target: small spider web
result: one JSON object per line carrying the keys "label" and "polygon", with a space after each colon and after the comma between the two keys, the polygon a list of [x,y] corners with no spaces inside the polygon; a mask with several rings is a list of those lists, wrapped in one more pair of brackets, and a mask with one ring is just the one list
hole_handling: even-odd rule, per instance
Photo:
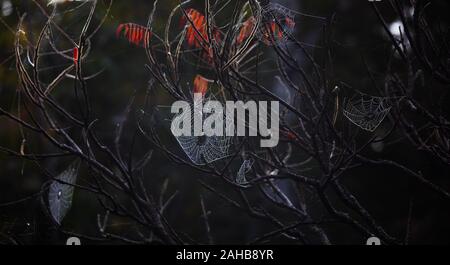
{"label": "small spider web", "polygon": [[253,165],[254,161],[251,159],[247,160],[244,160],[237,173],[236,179],[236,183],[240,185],[244,185],[248,184],[248,182],[246,178],[246,174],[250,171]]}
{"label": "small spider web", "polygon": [[70,167],[57,176],[56,180],[54,180],[50,186],[49,190],[48,199],[50,212],[55,221],[59,224],[61,224],[61,222],[71,207],[74,190],[73,184],[75,184],[77,176],[78,170],[78,163],[70,165]]}
{"label": "small spider web", "polygon": [[[263,23],[261,27],[258,31],[258,39],[268,45],[278,45],[282,44],[287,43],[289,35],[292,35],[295,27],[295,12],[277,3],[270,3],[262,9],[262,13]],[[275,28],[277,32],[273,32],[272,23],[275,23]],[[289,26],[289,22],[294,23],[294,25]]]}
{"label": "small spider web", "polygon": [[375,131],[390,111],[391,107],[389,106],[387,98],[365,95],[361,94],[357,99],[352,99],[347,102],[344,107],[343,112],[344,116],[348,119],[354,124],[364,130],[372,132]]}
{"label": "small spider web", "polygon": [[[229,136],[205,136],[207,135],[199,136],[185,136],[177,136],[175,137],[180,146],[184,152],[195,165],[202,165],[209,164],[216,161],[223,159],[229,156],[230,148],[232,144],[233,137]],[[190,110],[191,131],[191,135],[194,135],[193,131],[194,117],[194,107],[192,103]],[[204,121],[209,115],[202,113]],[[187,112],[180,114],[181,115],[187,115]],[[225,126],[226,122],[223,122],[224,126]],[[225,119],[225,113],[223,118]]]}

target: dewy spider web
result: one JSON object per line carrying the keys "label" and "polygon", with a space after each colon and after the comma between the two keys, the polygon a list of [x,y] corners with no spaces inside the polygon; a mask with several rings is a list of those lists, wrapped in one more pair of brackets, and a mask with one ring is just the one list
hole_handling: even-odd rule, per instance
{"label": "dewy spider web", "polygon": [[236,182],[236,183],[240,185],[244,185],[248,183],[246,178],[246,174],[250,171],[253,165],[254,161],[250,159],[251,160],[245,160],[240,167],[237,173]]}
{"label": "dewy spider web", "polygon": [[[212,163],[212,162],[220,160],[229,156],[229,150],[232,143],[233,137],[229,136],[208,136],[204,135],[202,136],[181,136],[175,137],[181,147],[185,153],[194,164],[199,165],[203,165]],[[194,115],[194,107],[195,106],[191,105],[190,117],[191,125],[193,125]],[[203,121],[209,116],[203,112]],[[193,130],[193,126],[191,126],[191,135],[194,135]],[[179,115],[187,115],[185,112]],[[224,121],[223,123],[225,127],[226,122]],[[224,115],[224,120],[225,120],[225,113]]]}
{"label": "dewy spider web", "polygon": [[388,104],[388,99],[386,98],[366,95],[361,94],[358,99],[352,99],[347,102],[344,107],[343,112],[344,116],[348,119],[354,124],[364,130],[372,132],[375,131],[388,114],[391,108]]}
{"label": "dewy spider web", "polygon": [[67,213],[71,206],[74,190],[73,184],[75,184],[77,176],[78,170],[78,162],[76,162],[63,172],[57,176],[57,180],[54,180],[50,186],[48,197],[49,205],[50,212],[55,221],[59,224],[61,224],[61,222]]}
{"label": "dewy spider web", "polygon": [[262,14],[263,22],[261,27],[258,31],[258,36],[259,40],[269,45],[286,43],[289,35],[293,33],[295,26],[295,12],[279,4],[275,3],[270,3],[262,9]]}

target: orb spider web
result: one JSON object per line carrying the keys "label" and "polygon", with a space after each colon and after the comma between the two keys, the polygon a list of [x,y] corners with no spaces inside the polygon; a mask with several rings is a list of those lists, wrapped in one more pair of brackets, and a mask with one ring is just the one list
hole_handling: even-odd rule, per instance
{"label": "orb spider web", "polygon": [[[187,136],[183,135],[179,136],[175,136],[177,141],[184,152],[195,165],[202,165],[209,164],[216,161],[223,159],[229,156],[230,148],[232,144],[233,137],[224,135],[222,136],[208,136],[204,135],[200,136],[194,136],[193,127],[191,125],[191,136]],[[194,123],[194,111],[195,109],[193,104],[191,104],[190,113],[190,121],[193,126]],[[202,112],[203,120],[204,120],[209,116]],[[180,116],[187,115],[188,112],[177,115]],[[223,123],[225,126],[226,122]],[[225,115],[223,117],[225,120]]]}
{"label": "orb spider web", "polygon": [[51,184],[49,190],[48,199],[50,212],[55,221],[59,224],[61,224],[61,222],[71,207],[74,190],[73,184],[75,184],[78,172],[78,163],[74,163],[68,168],[56,177],[56,179]]}
{"label": "orb spider web", "polygon": [[250,171],[253,165],[254,161],[251,159],[247,160],[244,160],[237,173],[236,179],[236,183],[240,185],[244,185],[249,183],[248,182],[246,178],[246,174]]}
{"label": "orb spider web", "polygon": [[345,105],[343,111],[344,116],[348,119],[354,124],[364,130],[372,132],[375,131],[390,111],[391,107],[389,106],[387,98],[365,95],[361,94],[359,98],[349,100]]}
{"label": "orb spider web", "polygon": [[279,45],[287,42],[288,38],[293,32],[295,28],[295,19],[296,13],[292,10],[277,3],[270,3],[262,8],[262,12],[263,24],[258,32],[258,39],[263,42],[267,45]]}

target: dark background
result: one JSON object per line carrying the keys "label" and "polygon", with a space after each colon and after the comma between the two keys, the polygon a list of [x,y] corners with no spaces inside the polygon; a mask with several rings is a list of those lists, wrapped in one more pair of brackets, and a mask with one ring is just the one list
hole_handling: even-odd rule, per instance
{"label": "dark background", "polygon": [[[366,167],[349,171],[344,177],[345,184],[386,230],[390,234],[400,238],[404,237],[408,212],[412,202],[411,244],[449,244],[450,203],[428,190],[402,172],[386,167]],[[102,137],[112,142],[111,133],[134,90],[145,91],[151,74],[145,69],[146,58],[142,49],[132,48],[126,41],[115,39],[115,29],[119,23],[132,22],[144,25],[154,1],[135,0],[130,1],[115,1],[112,11],[105,24],[93,41],[93,49],[85,67],[87,72],[93,73],[105,69],[98,77],[87,82],[99,121],[97,126]],[[167,179],[166,198],[175,192],[179,192],[165,215],[177,230],[200,242],[206,242],[199,196],[204,196],[206,208],[210,211],[211,230],[216,243],[225,244],[243,243],[262,233],[270,231],[268,224],[251,218],[244,213],[233,208],[199,185],[198,177],[212,184],[218,182],[187,167],[172,165],[160,152],[155,152],[152,160],[146,169],[146,179],[149,190],[158,195]],[[367,61],[372,70],[382,72],[387,63],[386,54],[390,46],[384,33],[367,1],[353,0],[304,0],[300,1],[278,1],[286,6],[304,13],[330,18],[335,15],[334,34],[334,58],[336,70],[342,81],[362,90],[370,89],[371,83],[364,68],[363,57]],[[42,211],[38,195],[20,202],[0,207],[0,233],[14,236],[20,243],[64,243],[66,236],[56,231]],[[35,164],[0,154],[0,204],[21,199],[37,193],[47,178]],[[420,171],[429,179],[442,187],[450,187],[450,173],[447,168],[434,158],[403,141],[392,145],[383,146],[382,151],[373,149],[366,151],[373,156],[393,159]],[[102,213],[95,197],[86,192],[76,191],[72,208],[63,222],[64,229],[94,236],[98,234],[96,225],[98,213]],[[8,60],[13,51],[13,34],[4,25],[0,25],[0,105],[6,109],[14,105],[17,86],[17,77],[14,70],[14,59]],[[15,29],[19,14],[27,13],[26,23],[27,31],[34,32],[34,38],[45,20],[31,1],[12,1],[13,11],[10,15],[1,18],[10,26]],[[329,224],[322,227],[330,234],[330,242],[338,244],[365,244],[364,238],[344,224]],[[320,42],[321,24],[316,20],[298,16],[296,36],[303,41],[313,44]],[[0,116],[0,144],[19,151],[22,139],[17,127]],[[156,15],[156,30],[160,30],[176,1],[163,0],[159,3]],[[73,15],[68,15],[62,18],[67,26],[66,30],[76,35],[87,9],[80,9]],[[137,228],[128,220],[114,217],[111,221],[111,230],[134,236]],[[65,90],[72,89],[69,82],[58,87],[55,93],[63,106],[71,108],[74,100]],[[62,159],[48,159],[43,163],[50,172],[61,172],[70,161]],[[48,71],[42,72],[42,77],[51,76],[70,62],[48,60]],[[170,105],[171,99],[161,89],[152,93],[152,100],[161,105]],[[449,13],[448,2],[441,0],[431,11],[444,18]],[[390,23],[396,20],[385,0],[378,4]],[[167,124],[161,124],[161,130],[172,144],[173,150],[178,150],[175,143],[168,135]],[[151,147],[141,137],[139,147],[142,154]],[[30,143],[30,149],[47,148],[37,140]],[[100,0],[96,23],[104,12],[105,6]],[[193,0],[193,5],[202,8],[202,0]],[[296,243],[280,239],[275,239],[272,243]],[[304,196],[311,196],[311,205],[315,205],[314,197],[306,190]],[[88,176],[81,175],[79,179],[81,183],[87,182]],[[130,140],[130,135],[125,134],[124,147]],[[218,186],[223,192],[234,194],[231,190]],[[186,75],[193,71],[187,68]]]}

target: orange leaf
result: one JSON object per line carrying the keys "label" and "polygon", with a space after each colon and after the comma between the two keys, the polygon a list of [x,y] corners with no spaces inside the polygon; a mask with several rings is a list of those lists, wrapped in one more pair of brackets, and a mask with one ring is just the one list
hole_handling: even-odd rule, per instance
{"label": "orange leaf", "polygon": [[208,84],[209,80],[200,75],[197,75],[194,80],[194,95],[195,93],[199,93],[203,96],[205,95],[208,89]]}

